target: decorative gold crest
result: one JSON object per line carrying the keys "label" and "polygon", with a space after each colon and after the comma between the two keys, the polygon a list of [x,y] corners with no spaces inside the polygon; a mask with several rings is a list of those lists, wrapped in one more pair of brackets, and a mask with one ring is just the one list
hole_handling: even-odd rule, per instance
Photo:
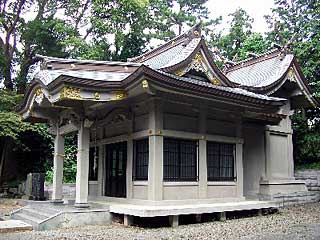
{"label": "decorative gold crest", "polygon": [[295,82],[296,81],[294,69],[291,67],[288,72],[287,77],[290,82]]}
{"label": "decorative gold crest", "polygon": [[179,70],[175,72],[175,75],[178,76],[183,76],[185,72],[184,70]]}
{"label": "decorative gold crest", "polygon": [[80,93],[81,89],[79,88],[67,86],[63,87],[60,91],[60,99],[71,99],[80,100],[82,99],[80,95]]}
{"label": "decorative gold crest", "polygon": [[143,80],[142,83],[142,87],[145,89],[149,87],[148,82],[147,80]]}
{"label": "decorative gold crest", "polygon": [[115,96],[112,100],[121,100],[126,98],[127,97],[127,93],[124,91],[118,90],[120,91],[114,91],[111,93],[116,95]]}
{"label": "decorative gold crest", "polygon": [[40,88],[38,88],[35,93],[35,94],[37,97],[43,94],[43,90]]}
{"label": "decorative gold crest", "polygon": [[200,36],[200,35],[199,31],[196,30],[193,32],[196,37]]}
{"label": "decorative gold crest", "polygon": [[100,100],[101,96],[99,92],[95,92],[94,94],[94,98],[97,100]]}
{"label": "decorative gold crest", "polygon": [[214,77],[210,80],[212,84],[220,86],[218,85],[221,85],[220,81]]}

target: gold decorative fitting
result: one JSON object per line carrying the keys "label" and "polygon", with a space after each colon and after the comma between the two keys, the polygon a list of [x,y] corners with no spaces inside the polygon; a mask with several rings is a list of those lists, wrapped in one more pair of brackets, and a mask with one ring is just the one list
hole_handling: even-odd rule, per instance
{"label": "gold decorative fitting", "polygon": [[97,101],[98,100],[102,97],[101,96],[99,92],[95,92],[97,93],[94,93],[94,97]]}
{"label": "gold decorative fitting", "polygon": [[80,95],[80,93],[81,89],[79,88],[67,86],[65,87],[63,87],[60,91],[60,99],[71,99],[80,100],[82,99]]}
{"label": "gold decorative fitting", "polygon": [[199,72],[200,71],[206,73],[206,71],[203,66],[203,59],[201,54],[199,53],[197,53],[194,58],[193,61],[192,65],[190,69],[193,69]]}
{"label": "gold decorative fitting", "polygon": [[174,73],[176,74],[174,75],[179,76],[183,76],[184,75],[184,71],[182,70],[180,70]]}
{"label": "gold decorative fitting", "polygon": [[199,31],[196,30],[193,32],[196,37],[198,37],[200,35]]}
{"label": "gold decorative fitting", "polygon": [[43,94],[43,92],[41,88],[38,88],[35,93],[35,94],[37,97]]}
{"label": "gold decorative fitting", "polygon": [[148,81],[147,80],[143,80],[142,83],[142,87],[145,89],[149,87],[148,85]]}
{"label": "gold decorative fitting", "polygon": [[290,82],[295,82],[296,81],[294,69],[291,67],[288,72],[287,77]]}
{"label": "gold decorative fitting", "polygon": [[126,98],[127,97],[127,93],[124,91],[114,91],[111,93],[115,95],[115,97],[111,100],[121,100]]}
{"label": "gold decorative fitting", "polygon": [[217,78],[213,78],[210,80],[212,83],[212,84],[220,86],[218,85],[221,85],[219,80],[215,79]]}
{"label": "gold decorative fitting", "polygon": [[162,133],[162,131],[160,130],[158,130],[158,134],[161,135]]}
{"label": "gold decorative fitting", "polygon": [[152,130],[151,129],[147,131],[149,132],[147,133],[152,134]]}

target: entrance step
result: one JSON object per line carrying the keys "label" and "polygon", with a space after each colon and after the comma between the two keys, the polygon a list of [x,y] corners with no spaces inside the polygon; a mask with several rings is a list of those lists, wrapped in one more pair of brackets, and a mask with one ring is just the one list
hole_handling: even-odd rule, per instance
{"label": "entrance step", "polygon": [[31,204],[12,212],[10,217],[11,219],[23,221],[33,228],[33,230],[46,230],[58,228],[63,227],[67,227],[82,226],[90,224],[107,224],[111,223],[111,215],[108,208],[104,208],[100,207],[95,204],[90,205],[90,207],[85,209],[78,209],[73,206],[70,206],[66,204],[56,205],[49,203],[43,203],[39,204]]}
{"label": "entrance step", "polygon": [[7,220],[5,221],[0,221],[0,234],[3,233],[13,232],[20,231],[29,231],[33,229],[33,226],[22,221],[18,220]]}

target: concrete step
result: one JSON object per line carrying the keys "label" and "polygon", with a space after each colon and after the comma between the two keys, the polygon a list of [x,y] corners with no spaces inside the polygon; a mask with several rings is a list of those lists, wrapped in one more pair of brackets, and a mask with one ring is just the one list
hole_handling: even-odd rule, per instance
{"label": "concrete step", "polygon": [[34,218],[43,220],[53,215],[54,215],[54,214],[46,212],[41,209],[28,208],[25,208],[21,209],[20,213],[22,213],[29,216],[34,217]]}
{"label": "concrete step", "polygon": [[4,221],[0,221],[0,234],[3,233],[13,232],[20,231],[25,231],[32,230],[33,228],[33,226],[22,221],[18,220],[8,220]]}
{"label": "concrete step", "polygon": [[[47,215],[50,215],[51,216],[56,214],[60,212],[60,210],[54,209],[49,207],[43,208],[45,207],[39,207],[41,208],[36,208],[37,211],[38,209],[38,211]],[[35,209],[34,207],[33,209]]]}
{"label": "concrete step", "polygon": [[12,219],[19,220],[20,220],[33,226],[38,226],[38,225],[41,221],[41,219],[36,218],[20,212],[19,212],[17,213],[16,213],[12,215]]}

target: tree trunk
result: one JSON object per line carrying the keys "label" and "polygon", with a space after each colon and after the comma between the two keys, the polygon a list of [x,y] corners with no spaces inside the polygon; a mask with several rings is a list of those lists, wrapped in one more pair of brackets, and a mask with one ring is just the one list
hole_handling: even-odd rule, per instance
{"label": "tree trunk", "polygon": [[0,187],[3,183],[3,178],[2,180],[3,175],[3,171],[5,163],[5,156],[7,149],[8,144],[6,143],[8,143],[6,139],[1,139],[0,142]]}

